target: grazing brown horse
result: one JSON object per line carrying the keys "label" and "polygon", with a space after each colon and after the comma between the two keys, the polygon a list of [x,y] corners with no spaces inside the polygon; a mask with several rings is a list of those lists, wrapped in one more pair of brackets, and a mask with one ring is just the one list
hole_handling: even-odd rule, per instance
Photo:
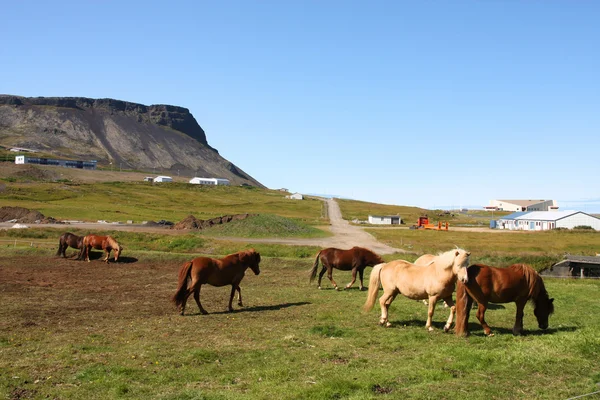
{"label": "grazing brown horse", "polygon": [[321,279],[327,270],[327,276],[336,290],[339,290],[337,284],[332,277],[332,270],[334,268],[344,271],[352,270],[352,281],[345,286],[346,289],[350,288],[356,281],[356,273],[359,272],[360,284],[360,290],[364,290],[363,281],[363,277],[364,269],[368,266],[373,266],[384,262],[378,255],[367,249],[356,246],[348,250],[343,250],[335,248],[328,248],[321,250],[317,255],[313,267],[310,272],[310,282],[312,282],[316,276],[319,260],[321,261],[322,267],[318,280],[318,288],[321,289]]}
{"label": "grazing brown horse", "polygon": [[470,311],[473,301],[477,301],[478,307],[476,315],[482,326],[486,335],[491,336],[493,335],[485,320],[485,312],[489,303],[504,303],[515,302],[517,307],[515,323],[513,329],[513,335],[521,335],[523,328],[523,311],[527,302],[531,300],[534,304],[534,313],[541,329],[547,329],[549,315],[554,312],[553,298],[549,298],[542,279],[534,269],[524,264],[515,264],[505,268],[499,268],[478,264],[468,266],[467,272],[469,277],[467,284],[459,282],[457,289],[457,316],[455,333],[460,336],[468,336],[468,321]]}
{"label": "grazing brown horse", "polygon": [[[66,259],[66,251],[69,246],[76,249],[81,250],[83,246],[83,236],[78,236],[73,234],[69,232],[65,232],[60,236],[59,241],[59,247],[56,256],[64,255],[62,256]],[[78,256],[81,257],[81,251]]]}
{"label": "grazing brown horse", "polygon": [[117,262],[123,247],[117,243],[115,239],[110,236],[101,236],[93,234],[88,234],[83,239],[83,244],[82,251],[80,255],[81,259],[84,259],[90,262],[89,255],[89,251],[93,248],[99,250],[104,250],[106,257],[102,260],[109,264],[108,258],[109,260],[111,249],[114,253],[114,261]]}
{"label": "grazing brown horse", "polygon": [[[239,285],[243,278],[247,268],[251,268],[255,275],[259,275],[260,254],[252,249],[231,254],[221,259],[216,259],[205,257],[198,257],[184,264],[179,271],[178,288],[172,300],[180,310],[180,314],[183,315],[188,297],[194,292],[194,298],[202,314],[209,314],[202,306],[200,302],[200,293],[201,285],[208,284],[218,287],[228,285],[232,286],[228,308],[231,313],[233,311],[232,302],[237,289],[238,295],[238,305],[243,306],[240,286]],[[188,288],[188,280],[192,280]]]}
{"label": "grazing brown horse", "polygon": [[451,308],[450,315],[444,328],[445,333],[449,330],[453,320],[455,309],[452,295],[457,279],[461,281],[467,281],[467,267],[469,263],[470,252],[458,248],[446,252],[434,257],[427,265],[416,265],[403,260],[398,260],[383,264],[376,265],[371,272],[368,295],[364,307],[365,312],[371,310],[374,305],[380,284],[384,292],[379,301],[381,309],[380,325],[391,326],[387,316],[389,307],[397,295],[401,294],[413,300],[429,299],[428,317],[425,327],[432,332],[432,319],[436,302],[440,298],[445,300]]}

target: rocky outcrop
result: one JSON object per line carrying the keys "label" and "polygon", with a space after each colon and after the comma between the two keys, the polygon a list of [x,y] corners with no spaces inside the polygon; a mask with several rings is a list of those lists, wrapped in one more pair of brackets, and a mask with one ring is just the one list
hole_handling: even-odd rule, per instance
{"label": "rocky outcrop", "polygon": [[95,99],[79,97],[38,97],[32,98],[4,95],[0,97],[0,145],[7,147],[23,147],[64,158],[91,159],[97,160],[99,165],[112,163],[122,168],[158,172],[166,172],[228,179],[234,184],[249,184],[263,187],[260,183],[233,164],[219,155],[218,151],[209,145],[204,131],[187,108],[169,105],[146,105],[111,99]]}
{"label": "rocky outcrop", "polygon": [[257,214],[236,214],[234,215],[227,215],[214,218],[206,220],[199,219],[191,215],[188,216],[173,226],[173,229],[181,230],[184,229],[193,229],[200,230],[204,229],[209,228],[214,225],[218,225],[226,223],[233,221],[242,220]]}

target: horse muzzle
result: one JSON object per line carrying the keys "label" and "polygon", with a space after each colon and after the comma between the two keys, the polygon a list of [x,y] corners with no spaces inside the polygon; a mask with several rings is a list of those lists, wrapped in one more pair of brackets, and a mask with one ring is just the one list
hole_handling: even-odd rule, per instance
{"label": "horse muzzle", "polygon": [[543,330],[544,330],[548,328],[548,324],[539,324],[539,328]]}

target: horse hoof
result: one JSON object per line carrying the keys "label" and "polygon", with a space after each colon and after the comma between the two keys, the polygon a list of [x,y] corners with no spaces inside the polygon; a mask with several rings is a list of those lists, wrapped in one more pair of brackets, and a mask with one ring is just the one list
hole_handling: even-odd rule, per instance
{"label": "horse hoof", "polygon": [[489,333],[488,332],[487,337],[493,337],[494,335],[494,333]]}
{"label": "horse hoof", "polygon": [[449,332],[450,328],[450,326],[444,326],[444,332],[447,333]]}
{"label": "horse hoof", "polygon": [[340,288],[336,286],[335,289],[336,291],[340,291],[343,289],[340,289]]}
{"label": "horse hoof", "polygon": [[430,327],[427,328],[429,332],[433,332],[434,330],[434,328],[430,326]]}
{"label": "horse hoof", "polygon": [[320,286],[317,287],[319,288],[317,289],[322,290],[322,287]]}
{"label": "horse hoof", "polygon": [[387,323],[386,321],[385,327],[388,328],[392,326],[392,324],[388,321]]}

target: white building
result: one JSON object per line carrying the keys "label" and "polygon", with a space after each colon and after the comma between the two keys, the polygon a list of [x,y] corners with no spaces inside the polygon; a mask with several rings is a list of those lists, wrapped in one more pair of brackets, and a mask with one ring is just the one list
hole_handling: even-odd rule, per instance
{"label": "white building", "polygon": [[286,197],[286,198],[299,200],[303,200],[303,195],[299,193],[294,193],[294,194],[287,196]]}
{"label": "white building", "polygon": [[499,218],[496,227],[499,229],[518,230],[535,231],[548,230],[558,228],[563,228],[572,229],[578,226],[589,226],[600,232],[600,219],[580,211],[535,211],[533,212],[518,212]]}
{"label": "white building", "polygon": [[156,176],[158,177],[154,178],[153,182],[173,182],[173,179],[171,177],[167,176]]}
{"label": "white building", "polygon": [[553,211],[559,208],[555,200],[490,200],[490,204],[484,207],[485,210],[522,212],[529,211]]}
{"label": "white building", "polygon": [[51,159],[45,158],[31,157],[20,155],[15,157],[15,164],[29,164],[44,165],[59,166],[71,168],[86,169],[96,169],[97,161],[63,160]]}
{"label": "white building", "polygon": [[395,225],[399,225],[402,221],[401,217],[397,215],[389,216],[385,216],[369,215],[368,218],[368,223],[371,224],[376,224]]}
{"label": "white building", "polygon": [[214,185],[230,185],[230,181],[228,179],[214,178],[207,178],[195,177],[188,182],[192,184]]}
{"label": "white building", "polygon": [[555,200],[490,200],[490,204],[484,207],[485,210],[522,212],[529,211],[553,211],[559,208]]}

